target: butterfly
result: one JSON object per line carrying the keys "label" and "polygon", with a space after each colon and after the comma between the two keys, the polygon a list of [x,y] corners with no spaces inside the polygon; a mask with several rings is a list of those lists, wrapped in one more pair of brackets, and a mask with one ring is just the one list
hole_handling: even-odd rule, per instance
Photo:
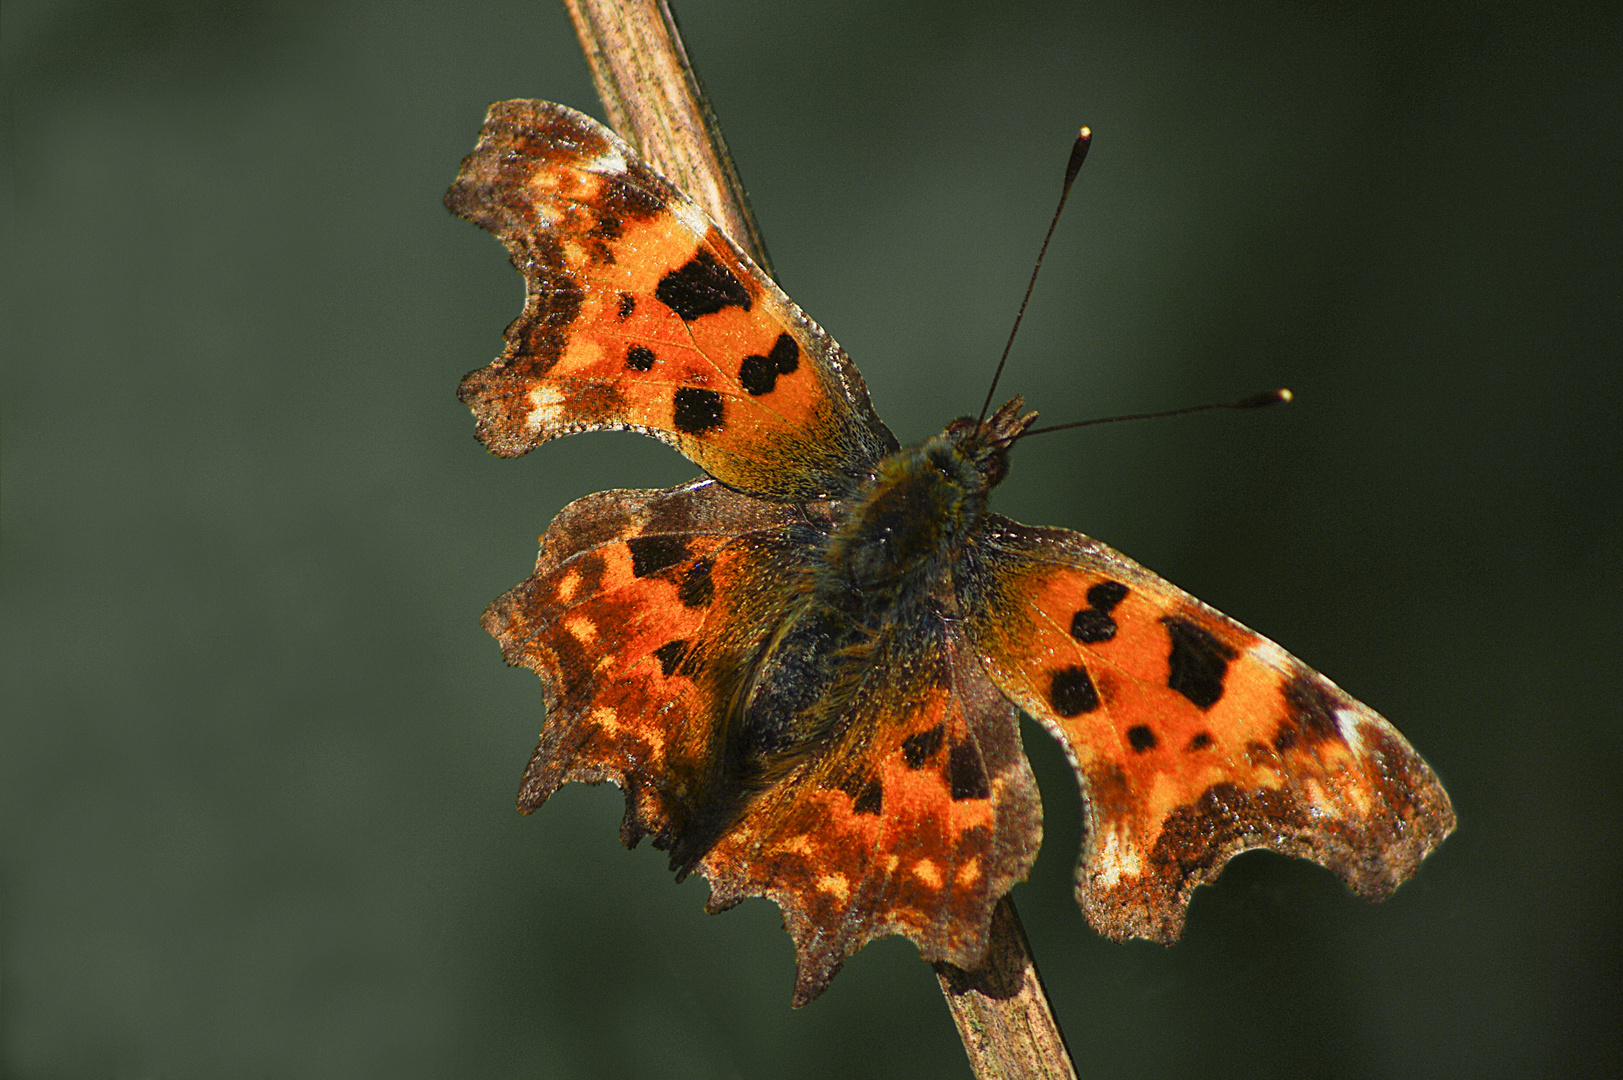
{"label": "butterfly", "polygon": [[537,671],[544,687],[546,722],[521,784],[519,809],[530,813],[567,781],[615,782],[626,795],[621,840],[667,850],[679,879],[697,870],[711,882],[711,912],[759,895],[777,902],[797,952],[796,1006],[815,998],[854,951],[880,935],[905,934],[926,958],[972,970],[984,957],[993,905],[1031,870],[1043,827],[1038,792],[1018,734],[1022,710],[1059,740],[1083,790],[1085,824],[1075,892],[1089,923],[1111,938],[1177,939],[1191,892],[1238,852],[1260,847],[1317,860],[1370,900],[1387,896],[1454,827],[1453,808],[1433,772],[1387,721],[1278,647],[1099,542],[1067,529],[1025,526],[989,510],[989,493],[1009,472],[1009,448],[1036,418],[1016,397],[983,421],[962,417],[922,444],[903,448],[879,418],[853,362],[692,202],[600,123],[560,104],[512,101],[494,104],[445,204],[500,238],[527,284],[524,311],[506,330],[506,351],[459,386],[481,439],[494,454],[517,457],[553,438],[588,430],[633,429],[673,445],[706,474],[674,489],[601,491],[566,506],[545,531],[533,575],[491,604],[483,619],[509,663]]}

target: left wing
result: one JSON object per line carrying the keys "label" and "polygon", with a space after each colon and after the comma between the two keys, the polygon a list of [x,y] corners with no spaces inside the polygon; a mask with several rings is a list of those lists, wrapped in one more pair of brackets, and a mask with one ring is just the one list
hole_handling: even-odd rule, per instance
{"label": "left wing", "polygon": [[591,430],[630,428],[663,440],[730,487],[767,499],[797,502],[849,493],[897,443],[872,408],[863,379],[837,344],[807,316],[693,203],[604,126],[575,110],[545,101],[511,101],[492,104],[478,143],[446,197],[448,208],[490,230],[504,243],[526,282],[525,311],[506,330],[507,348],[497,360],[465,377],[458,394],[476,415],[478,436],[494,453],[515,457],[555,437]]}
{"label": "left wing", "polygon": [[1193,887],[1216,878],[1230,856],[1259,846],[1314,860],[1336,872],[1363,898],[1386,897],[1455,826],[1449,799],[1429,767],[1387,721],[1268,640],[1215,611],[1101,543],[1069,530],[1029,527],[992,514],[957,583],[969,638],[997,686],[1059,739],[1078,774],[1086,805],[1083,850],[1077,873],[1077,898],[1094,927],[1113,938],[1143,937],[1169,943],[1180,935]]}

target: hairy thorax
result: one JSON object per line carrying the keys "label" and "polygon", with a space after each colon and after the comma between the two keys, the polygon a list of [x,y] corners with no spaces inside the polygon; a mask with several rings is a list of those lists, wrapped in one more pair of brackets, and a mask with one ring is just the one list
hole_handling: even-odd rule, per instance
{"label": "hairy thorax", "polygon": [[855,499],[830,539],[818,573],[817,591],[826,594],[829,602],[839,603],[841,592],[851,596],[859,607],[882,611],[928,593],[957,553],[959,545],[983,512],[987,494],[973,468],[954,441],[944,435],[896,453],[882,462],[871,484]]}
{"label": "hairy thorax", "polygon": [[897,645],[896,634],[927,632],[934,622],[930,610],[950,602],[951,566],[985,508],[990,479],[965,440],[950,431],[886,458],[866,485],[846,501],[826,542],[805,569],[798,603],[764,649],[744,692],[736,745],[743,772],[768,780],[795,766],[803,751],[840,726],[878,653]]}

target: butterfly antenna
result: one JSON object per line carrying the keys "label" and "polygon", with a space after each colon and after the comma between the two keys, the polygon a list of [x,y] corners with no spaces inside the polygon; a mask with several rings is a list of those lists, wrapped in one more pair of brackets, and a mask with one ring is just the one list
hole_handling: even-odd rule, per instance
{"label": "butterfly antenna", "polygon": [[983,423],[996,391],[997,385],[1011,350],[1013,342],[1030,299],[1047,249],[1074,182],[1084,161],[1091,143],[1091,130],[1087,127],[1082,127],[1073,146],[1065,174],[1062,192],[1038,255],[1030,280],[977,421],[977,428]]}
{"label": "butterfly antenna", "polygon": [[1235,401],[1220,403],[1211,403],[1158,412],[1121,415],[1024,430],[1007,441],[1006,445],[1025,437],[1094,425],[1127,421],[1160,419],[1207,411],[1225,409],[1252,409],[1291,401],[1294,395],[1287,387],[1251,395]]}

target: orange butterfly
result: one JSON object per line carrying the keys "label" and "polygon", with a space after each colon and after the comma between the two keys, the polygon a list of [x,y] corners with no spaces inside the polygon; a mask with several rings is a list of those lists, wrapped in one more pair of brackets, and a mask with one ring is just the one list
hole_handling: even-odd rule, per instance
{"label": "orange butterfly", "polygon": [[635,429],[674,445],[708,475],[676,489],[603,491],[567,506],[547,529],[533,576],[494,602],[483,619],[509,661],[541,675],[548,717],[518,797],[528,813],[569,780],[618,783],[627,797],[621,839],[668,849],[679,878],[696,869],[712,882],[712,912],[759,894],[779,903],[798,952],[797,1006],[817,996],[852,952],[878,935],[905,934],[927,959],[974,969],[984,956],[993,905],[1030,870],[1042,836],[1039,796],[1019,739],[1018,711],[1030,713],[1062,743],[1082,786],[1087,817],[1076,894],[1091,924],[1110,937],[1177,938],[1190,892],[1241,850],[1264,847],[1320,861],[1369,899],[1387,896],[1454,827],[1449,800],[1430,769],[1387,721],[1279,648],[1095,540],[1064,529],[1028,527],[990,512],[987,497],[1008,471],[1007,448],[1035,419],[1016,397],[982,423],[963,418],[921,445],[902,449],[871,407],[863,380],[844,352],[683,195],[598,122],[557,104],[516,100],[495,105],[445,202],[501,239],[527,283],[527,302],[498,360],[466,377],[459,392],[492,452],[515,457],[555,437],[588,430]]}

